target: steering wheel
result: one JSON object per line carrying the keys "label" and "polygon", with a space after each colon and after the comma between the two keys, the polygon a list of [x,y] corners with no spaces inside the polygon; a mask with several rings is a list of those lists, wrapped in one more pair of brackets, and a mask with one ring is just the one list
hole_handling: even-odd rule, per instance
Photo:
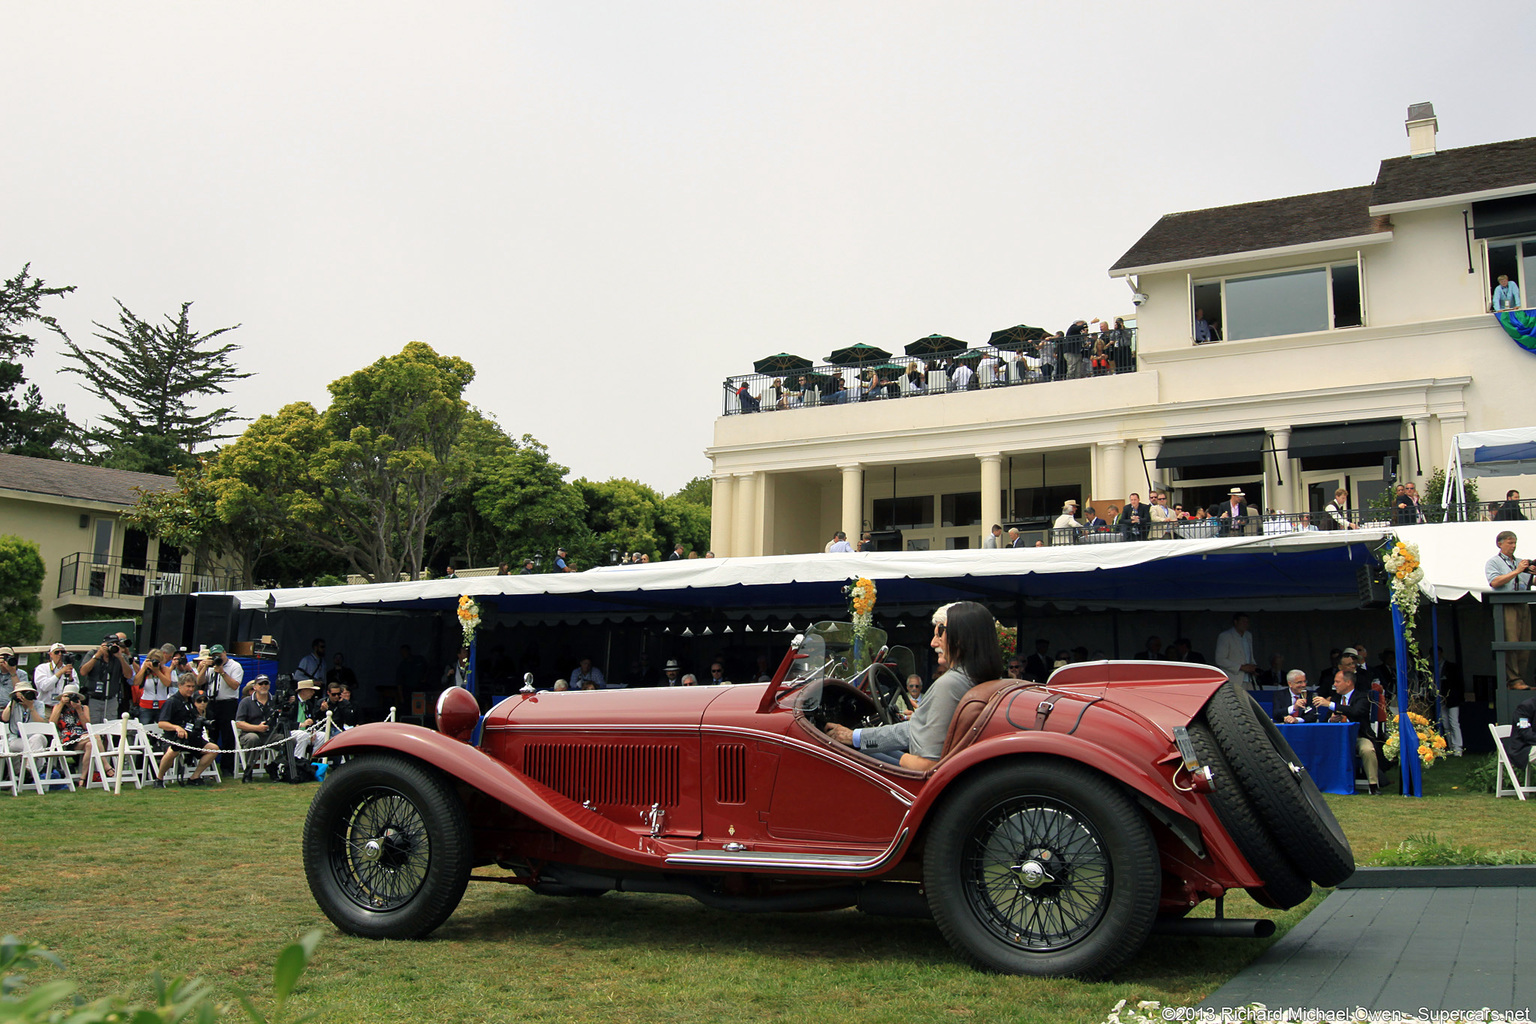
{"label": "steering wheel", "polygon": [[887,725],[893,724],[901,718],[896,711],[896,704],[903,685],[898,676],[891,668],[881,663],[876,663],[869,675],[869,691],[879,711],[881,722]]}

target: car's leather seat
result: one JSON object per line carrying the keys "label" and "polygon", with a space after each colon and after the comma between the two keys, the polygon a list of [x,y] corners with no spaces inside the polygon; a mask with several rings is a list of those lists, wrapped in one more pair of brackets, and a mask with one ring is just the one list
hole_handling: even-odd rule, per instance
{"label": "car's leather seat", "polygon": [[973,742],[1008,695],[1033,684],[1029,681],[1009,678],[975,685],[963,695],[951,719],[940,757],[941,762]]}

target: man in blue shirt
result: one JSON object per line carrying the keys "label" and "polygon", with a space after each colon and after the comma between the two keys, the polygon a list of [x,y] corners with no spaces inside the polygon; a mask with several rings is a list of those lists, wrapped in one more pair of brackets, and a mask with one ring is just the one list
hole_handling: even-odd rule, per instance
{"label": "man in blue shirt", "polygon": [[[1485,573],[1490,589],[1497,592],[1518,592],[1532,590],[1533,572],[1536,568],[1529,559],[1514,557],[1518,537],[1513,531],[1503,530],[1496,535],[1497,553],[1485,562]],[[1503,604],[1506,641],[1528,641],[1531,634],[1530,605],[1522,604]],[[1529,655],[1527,651],[1506,651],[1505,656],[1507,687],[1512,690],[1532,690],[1526,677]]]}
{"label": "man in blue shirt", "polygon": [[1495,311],[1521,309],[1521,298],[1518,284],[1510,281],[1508,275],[1500,274],[1497,279],[1498,285],[1493,292],[1493,307]]}

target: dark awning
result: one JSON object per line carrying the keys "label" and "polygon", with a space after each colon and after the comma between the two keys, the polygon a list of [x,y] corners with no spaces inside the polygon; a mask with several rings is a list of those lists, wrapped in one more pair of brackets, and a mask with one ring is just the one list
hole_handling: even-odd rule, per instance
{"label": "dark awning", "polygon": [[1293,427],[1289,445],[1289,457],[1301,459],[1339,458],[1347,456],[1356,459],[1353,465],[1364,465],[1399,452],[1402,421],[1399,418]]}
{"label": "dark awning", "polygon": [[1179,468],[1248,465],[1260,466],[1265,445],[1265,432],[1261,430],[1245,431],[1169,438],[1162,444],[1156,463],[1159,468]]}
{"label": "dark awning", "polygon": [[1522,235],[1536,232],[1536,195],[1524,195],[1472,203],[1473,234],[1475,238],[1494,238],[1513,235]]}

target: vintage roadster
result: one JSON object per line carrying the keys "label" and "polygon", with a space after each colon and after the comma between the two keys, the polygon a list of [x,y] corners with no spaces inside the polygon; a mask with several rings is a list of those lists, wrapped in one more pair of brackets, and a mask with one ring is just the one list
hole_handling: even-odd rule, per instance
{"label": "vintage roadster", "polygon": [[930,917],[957,951],[977,967],[1011,973],[1102,977],[1135,956],[1153,931],[1236,936],[1269,935],[1273,922],[1222,917],[1186,917],[1192,908],[1238,887],[1267,907],[1288,908],[1308,898],[1312,883],[1335,886],[1354,870],[1351,850],[1331,812],[1279,733],[1249,697],[1205,665],[1101,661],[1059,668],[1044,686],[1006,679],[976,686],[960,702],[937,765],[924,773],[887,765],[827,737],[827,722],[856,726],[891,721],[911,654],[897,647],[860,660],[846,624],[821,624],[793,641],[772,683],[572,693],[523,690],[482,717],[471,693],[449,688],[439,701],[436,728],[371,723],[335,737],[322,749],[336,764],[315,795],[304,829],[304,862],[310,889],[326,915],[343,931],[380,939],[425,937],[453,913],[476,867],[498,865],[509,880],[550,896],[598,895],[610,891],[683,894],[727,911],[812,911],[855,907],[872,914]]}

